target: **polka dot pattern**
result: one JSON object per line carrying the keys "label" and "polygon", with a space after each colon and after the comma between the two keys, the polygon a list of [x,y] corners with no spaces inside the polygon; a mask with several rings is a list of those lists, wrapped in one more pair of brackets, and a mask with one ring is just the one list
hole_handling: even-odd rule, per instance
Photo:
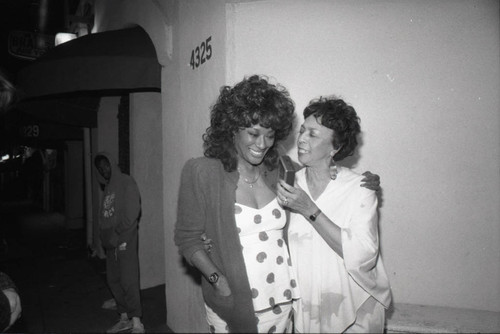
{"label": "polka dot pattern", "polygon": [[274,283],[275,279],[275,277],[274,273],[269,273],[266,279],[266,280],[269,284]]}
{"label": "polka dot pattern", "polygon": [[235,204],[235,217],[248,276],[255,311],[269,310],[276,314],[281,312],[279,304],[288,302],[292,299],[298,297],[298,287],[290,285],[295,281],[291,267],[284,263],[290,263],[288,252],[283,237],[286,215],[274,198],[269,204],[259,210],[242,204]]}
{"label": "polka dot pattern", "polygon": [[257,258],[257,262],[262,263],[263,263],[266,258],[267,258],[267,254],[264,252],[260,252],[259,254],[258,252]]}

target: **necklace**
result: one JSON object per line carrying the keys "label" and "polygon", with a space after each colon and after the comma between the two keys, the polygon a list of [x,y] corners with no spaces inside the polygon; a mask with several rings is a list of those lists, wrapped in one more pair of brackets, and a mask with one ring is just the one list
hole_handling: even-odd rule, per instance
{"label": "necklace", "polygon": [[[247,184],[248,184],[250,188],[253,188],[254,184],[257,182],[260,177],[260,168],[258,168],[258,173],[254,180],[250,180],[249,178],[245,177],[243,177],[243,181]],[[238,171],[242,176],[241,170],[238,166]]]}

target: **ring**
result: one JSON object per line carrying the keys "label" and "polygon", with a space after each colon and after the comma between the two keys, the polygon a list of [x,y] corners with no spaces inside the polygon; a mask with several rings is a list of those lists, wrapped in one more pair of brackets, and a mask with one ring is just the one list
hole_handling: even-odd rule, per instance
{"label": "ring", "polygon": [[284,200],[284,204],[287,205],[288,205],[288,200],[286,197]]}

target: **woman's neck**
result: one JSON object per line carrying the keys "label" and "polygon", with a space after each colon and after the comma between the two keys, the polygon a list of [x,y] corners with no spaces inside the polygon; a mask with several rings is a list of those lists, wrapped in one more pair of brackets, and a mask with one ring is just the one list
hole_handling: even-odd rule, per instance
{"label": "woman's neck", "polygon": [[237,168],[240,173],[244,173],[247,175],[256,175],[258,172],[259,174],[260,165],[254,165],[243,159],[239,158],[238,159],[238,163]]}
{"label": "woman's neck", "polygon": [[307,166],[306,169],[306,179],[309,185],[310,184],[322,184],[326,182],[329,182],[330,178],[330,176],[329,167],[320,166],[322,167],[314,166]]}
{"label": "woman's neck", "polygon": [[305,171],[307,184],[310,192],[314,200],[315,200],[322,194],[326,187],[329,183],[331,179],[330,175],[329,166],[328,164],[319,164],[321,165],[307,166]]}

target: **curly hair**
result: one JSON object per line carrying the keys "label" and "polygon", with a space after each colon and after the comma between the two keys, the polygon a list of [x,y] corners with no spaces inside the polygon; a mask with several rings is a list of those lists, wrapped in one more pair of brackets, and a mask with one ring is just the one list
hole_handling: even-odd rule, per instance
{"label": "curly hair", "polygon": [[275,143],[269,150],[263,160],[264,165],[270,170],[274,169],[277,165],[279,154],[276,148],[276,143],[286,138],[289,134],[293,126],[295,105],[286,89],[279,84],[270,84],[266,76],[253,75],[244,79],[233,87],[225,86],[221,88],[219,97],[211,109],[211,123],[203,136],[205,156],[221,160],[226,171],[231,172],[237,168],[237,153],[234,143],[235,134],[243,128],[259,125],[265,128],[270,128],[275,131]]}
{"label": "curly hair", "polygon": [[333,157],[335,161],[340,161],[349,156],[353,155],[358,144],[357,137],[360,132],[360,120],[356,113],[355,109],[342,100],[334,96],[329,97],[320,97],[311,101],[305,109],[303,113],[304,119],[312,115],[319,121],[321,125],[333,130],[333,137],[332,142],[335,149],[341,148]]}

